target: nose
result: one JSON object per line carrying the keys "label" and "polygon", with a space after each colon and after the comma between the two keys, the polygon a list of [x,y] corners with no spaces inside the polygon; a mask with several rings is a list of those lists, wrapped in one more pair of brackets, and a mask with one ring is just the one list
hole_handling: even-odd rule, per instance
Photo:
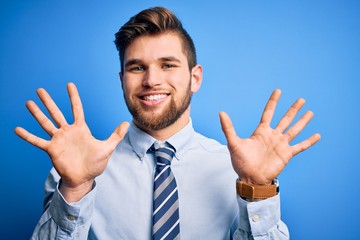
{"label": "nose", "polygon": [[161,82],[161,75],[158,70],[152,67],[149,67],[146,71],[143,80],[143,86],[146,87],[153,87],[160,84]]}

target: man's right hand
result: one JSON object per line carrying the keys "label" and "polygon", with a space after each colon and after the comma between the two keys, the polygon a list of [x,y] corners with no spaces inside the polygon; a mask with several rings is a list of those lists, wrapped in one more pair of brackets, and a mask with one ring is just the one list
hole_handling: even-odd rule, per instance
{"label": "man's right hand", "polygon": [[34,135],[21,127],[15,128],[15,133],[24,140],[45,151],[49,154],[54,167],[61,177],[60,191],[68,202],[74,202],[78,201],[92,189],[95,177],[99,176],[103,172],[112,153],[116,147],[122,140],[126,133],[129,123],[124,122],[119,125],[107,140],[101,141],[94,138],[85,121],[81,100],[76,87],[73,83],[68,83],[67,88],[71,103],[74,119],[74,123],[69,125],[62,113],[50,96],[45,90],[41,88],[37,90],[37,94],[47,109],[57,126],[55,126],[33,101],[28,101],[26,105],[30,112],[40,125],[50,136],[52,140],[46,140]]}

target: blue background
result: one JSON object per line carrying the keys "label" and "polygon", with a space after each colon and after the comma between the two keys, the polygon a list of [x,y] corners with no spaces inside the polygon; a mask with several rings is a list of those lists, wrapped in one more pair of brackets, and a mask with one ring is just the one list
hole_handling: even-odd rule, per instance
{"label": "blue background", "polygon": [[115,33],[121,25],[137,12],[150,6],[163,5],[174,11],[182,20],[197,45],[198,58],[205,71],[202,88],[193,98],[192,117],[195,128],[201,133],[225,143],[219,124],[218,112],[225,109],[232,118],[239,136],[248,137],[257,125],[267,98],[276,87],[282,89],[283,94],[275,116],[274,125],[298,96],[307,99],[306,109],[314,110],[315,118],[294,142],[299,142],[317,131],[323,135],[321,141],[311,149],[295,157],[280,175],[282,198],[282,217],[289,227],[293,239],[355,239],[360,226],[359,215],[359,159],[360,137],[359,111],[360,31],[360,1],[311,0],[307,1],[258,0],[216,1],[102,1],[22,1],[0,0],[0,154],[1,214],[0,235],[2,239],[28,239],[42,212],[43,182],[52,166],[47,154],[20,139],[12,131],[18,124],[44,138],[48,138],[25,108],[25,102],[30,99],[40,103],[35,93],[36,88],[43,87],[49,91],[70,122],[72,118],[66,91],[66,83],[72,81],[76,83],[81,95],[88,124],[97,138],[106,139],[120,122],[131,119],[124,104],[118,75],[119,67],[118,55],[113,43]]}

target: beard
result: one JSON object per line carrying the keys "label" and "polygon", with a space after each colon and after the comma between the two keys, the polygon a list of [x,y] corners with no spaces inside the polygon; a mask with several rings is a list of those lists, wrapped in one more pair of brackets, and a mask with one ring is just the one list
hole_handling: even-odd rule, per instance
{"label": "beard", "polygon": [[163,107],[161,114],[156,114],[152,111],[151,111],[149,107],[145,107],[136,102],[131,102],[124,94],[124,98],[128,109],[132,116],[135,121],[140,128],[154,131],[163,129],[171,125],[177,121],[188,108],[190,104],[192,96],[191,88],[190,83],[184,95],[180,99],[176,100],[172,97],[171,97],[170,101],[167,105]]}

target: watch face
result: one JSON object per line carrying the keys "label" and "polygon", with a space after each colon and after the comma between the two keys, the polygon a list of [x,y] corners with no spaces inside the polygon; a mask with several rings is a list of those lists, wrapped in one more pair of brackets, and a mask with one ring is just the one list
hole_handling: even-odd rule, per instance
{"label": "watch face", "polygon": [[273,185],[276,185],[277,189],[276,187],[276,193],[279,193],[279,182],[277,178],[275,178],[272,182]]}

